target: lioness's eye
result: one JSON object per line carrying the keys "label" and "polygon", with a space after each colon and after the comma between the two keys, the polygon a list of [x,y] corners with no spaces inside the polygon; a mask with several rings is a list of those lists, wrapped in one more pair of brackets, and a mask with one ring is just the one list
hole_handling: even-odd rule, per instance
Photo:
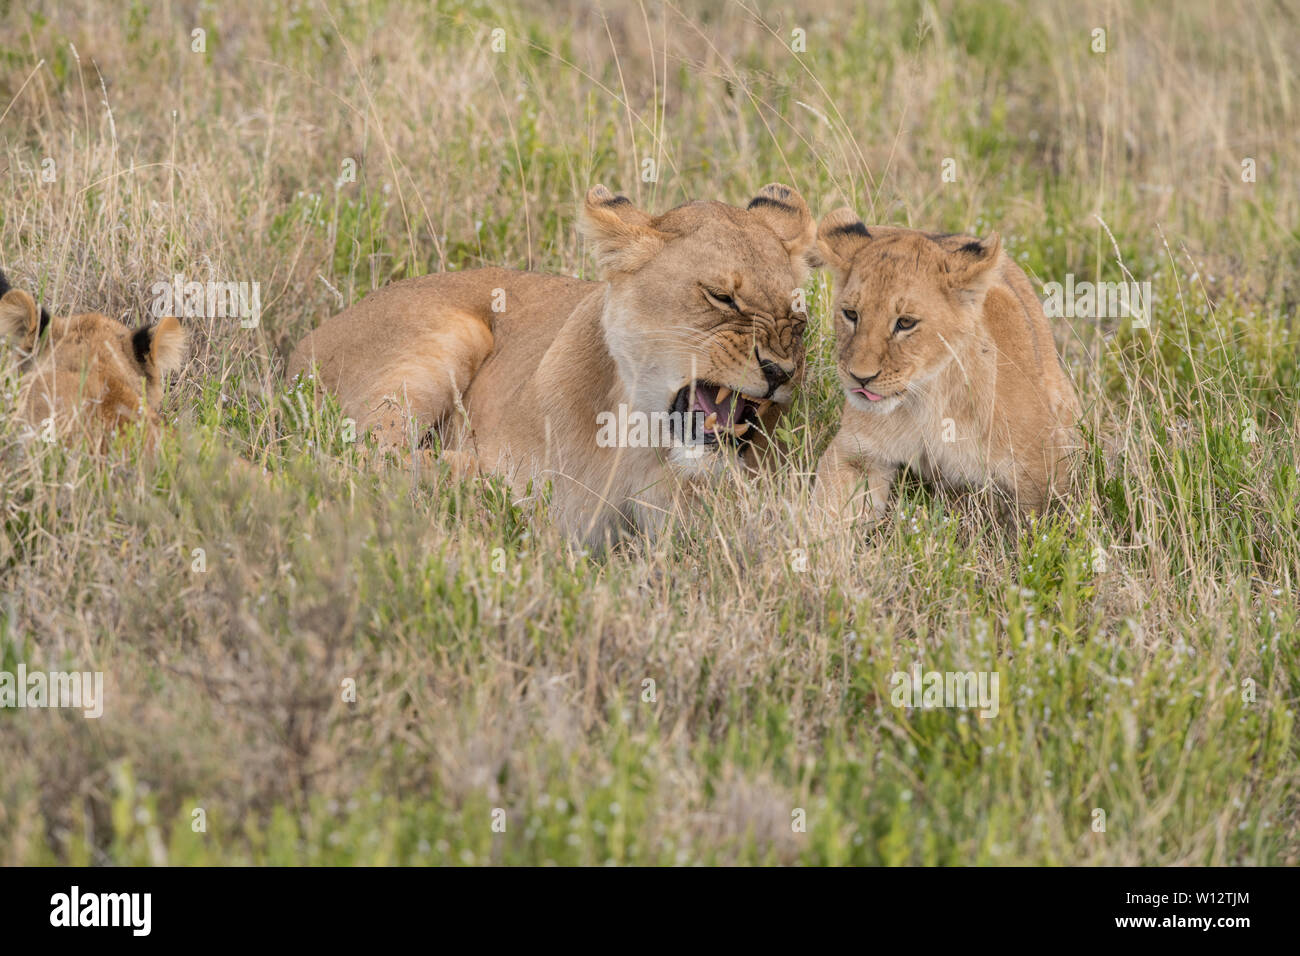
{"label": "lioness's eye", "polygon": [[734,308],[735,304],[733,297],[725,293],[710,289],[705,289],[706,294],[715,301],[723,305]]}
{"label": "lioness's eye", "polygon": [[896,319],[895,331],[905,331],[914,327],[918,324],[919,320],[913,317],[907,316],[901,316]]}
{"label": "lioness's eye", "polygon": [[848,309],[843,309],[842,313],[845,319],[852,325],[856,325],[859,317],[856,311]]}

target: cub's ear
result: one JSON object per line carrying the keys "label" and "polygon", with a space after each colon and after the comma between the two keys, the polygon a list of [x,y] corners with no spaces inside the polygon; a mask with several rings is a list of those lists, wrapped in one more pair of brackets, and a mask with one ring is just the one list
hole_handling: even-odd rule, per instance
{"label": "cub's ear", "polygon": [[40,313],[33,298],[27,292],[17,289],[9,289],[0,300],[0,335],[14,338],[23,350],[30,352],[34,348],[41,326]]}
{"label": "cub's ear", "polygon": [[616,196],[603,185],[596,185],[589,189],[579,213],[579,231],[594,247],[596,261],[602,277],[609,277],[615,274],[635,272],[662,248],[667,236],[651,227],[651,217],[636,207],[624,196]]}
{"label": "cub's ear", "polygon": [[136,360],[149,376],[160,378],[164,375],[179,369],[184,357],[187,341],[186,331],[175,317],[165,316],[154,325],[138,328],[132,336],[132,344]]}
{"label": "cub's ear", "polygon": [[848,275],[855,254],[863,244],[871,241],[872,237],[868,229],[855,212],[850,207],[841,207],[825,216],[818,227],[816,248],[821,263],[830,268],[841,281]]}
{"label": "cub's ear", "polygon": [[946,260],[948,286],[958,297],[973,304],[980,302],[998,273],[995,267],[1000,258],[1001,244],[999,235],[994,231],[983,239],[971,240],[948,254]]}
{"label": "cub's ear", "polygon": [[747,210],[756,216],[781,239],[787,251],[799,265],[809,265],[808,255],[813,248],[816,232],[816,225],[805,201],[795,189],[779,182],[763,186],[747,205]]}

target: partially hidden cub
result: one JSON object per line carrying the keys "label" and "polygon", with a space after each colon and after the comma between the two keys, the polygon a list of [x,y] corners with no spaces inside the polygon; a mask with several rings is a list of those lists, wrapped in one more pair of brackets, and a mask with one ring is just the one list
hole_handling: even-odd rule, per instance
{"label": "partially hidden cub", "polygon": [[24,290],[12,288],[0,272],[0,335],[8,339],[19,348],[21,383],[15,412],[34,434],[47,433],[49,438],[86,437],[94,447],[103,448],[112,434],[128,423],[140,423],[148,443],[153,445],[160,422],[158,414],[163,377],[180,368],[186,349],[186,333],[176,318],[168,315],[154,324],[131,329],[119,321],[95,312],[53,317]]}
{"label": "partially hidden cub", "polygon": [[1040,511],[1064,483],[1072,455],[1081,443],[1075,426],[1081,412],[1076,393],[1058,357],[1048,320],[1024,272],[1003,252],[996,232],[982,239],[962,235],[932,234],[888,226],[866,226],[850,208],[831,212],[818,227],[818,251],[835,278],[834,321],[837,333],[837,372],[846,397],[840,429],[818,464],[814,500],[821,513],[849,520],[886,514],[893,482],[901,467],[910,466],[928,480],[951,486],[995,487],[1006,493],[1020,512]]}

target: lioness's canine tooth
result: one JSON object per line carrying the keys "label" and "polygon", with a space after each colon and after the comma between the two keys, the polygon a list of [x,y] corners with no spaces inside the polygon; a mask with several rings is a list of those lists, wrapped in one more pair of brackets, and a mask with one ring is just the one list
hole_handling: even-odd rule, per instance
{"label": "lioness's canine tooth", "polygon": [[730,396],[732,391],[729,387],[723,386],[719,386],[715,402],[719,406]]}
{"label": "lioness's canine tooth", "polygon": [[771,400],[766,400],[766,399],[757,403],[756,414],[760,416],[766,412],[772,403]]}
{"label": "lioness's canine tooth", "polygon": [[717,420],[718,422],[718,416],[716,412],[712,412],[704,419],[704,428],[711,430],[716,430]]}
{"label": "lioness's canine tooth", "polygon": [[746,422],[739,425],[734,426],[734,435],[738,438],[743,436],[751,427],[750,423]]}

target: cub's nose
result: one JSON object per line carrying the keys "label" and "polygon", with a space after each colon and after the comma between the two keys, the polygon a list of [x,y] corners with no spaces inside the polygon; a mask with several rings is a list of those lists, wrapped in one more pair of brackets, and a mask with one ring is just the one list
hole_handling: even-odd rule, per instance
{"label": "cub's nose", "polygon": [[767,397],[772,396],[778,388],[790,380],[793,375],[793,368],[789,370],[777,363],[761,357],[756,351],[756,356],[758,360],[759,368],[768,386]]}
{"label": "cub's nose", "polygon": [[876,378],[881,373],[877,372],[864,377],[850,371],[850,375],[857,383],[859,387],[865,387]]}

